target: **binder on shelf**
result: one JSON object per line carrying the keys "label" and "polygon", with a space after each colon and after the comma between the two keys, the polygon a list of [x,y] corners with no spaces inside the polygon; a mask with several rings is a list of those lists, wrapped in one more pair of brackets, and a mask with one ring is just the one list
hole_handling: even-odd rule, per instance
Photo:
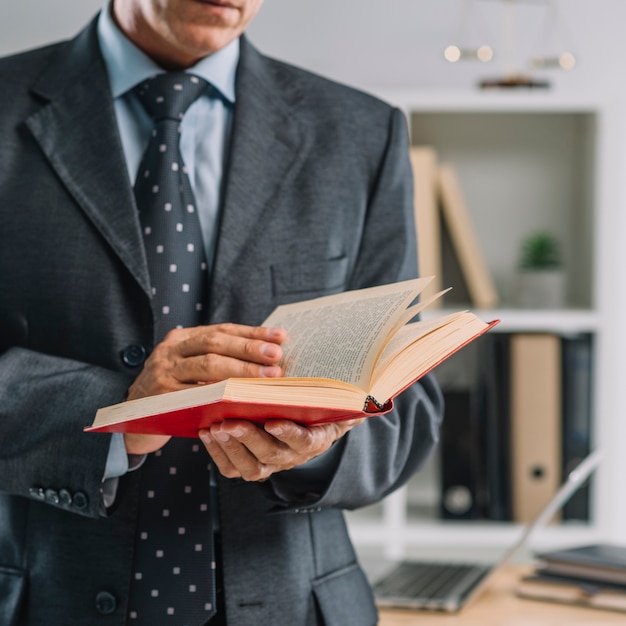
{"label": "binder on shelf", "polygon": [[491,442],[489,438],[491,426],[488,408],[490,390],[487,375],[492,378],[492,371],[486,371],[484,354],[488,347],[481,337],[464,351],[455,355],[436,368],[435,373],[443,391],[445,411],[442,427],[439,460],[440,489],[439,510],[441,519],[488,519],[491,493],[488,458]]}
{"label": "binder on shelf", "polygon": [[480,517],[480,506],[478,490],[479,472],[479,450],[475,417],[475,395],[471,389],[444,389],[445,412],[441,433],[440,466],[441,486],[440,514],[442,519],[454,519],[459,520],[476,519]]}
{"label": "binder on shelf", "polygon": [[477,341],[477,346],[480,350],[479,375],[483,401],[482,410],[484,415],[481,429],[483,440],[481,456],[484,460],[484,485],[485,499],[484,517],[489,520],[498,521],[510,521],[512,517],[511,491],[510,428],[510,335],[506,333],[496,333]]}
{"label": "binder on shelf", "polygon": [[[562,461],[562,475],[566,476],[591,450],[592,345],[591,335],[583,334],[564,338],[562,342],[563,390]],[[563,507],[563,519],[589,521],[589,503],[590,491],[589,484],[585,484]]]}
{"label": "binder on shelf", "polygon": [[511,356],[511,435],[513,519],[518,522],[526,522],[532,519],[559,487],[562,467],[561,456],[561,339],[553,334],[513,334],[511,338],[510,350]]}
{"label": "binder on shelf", "polygon": [[[442,290],[441,232],[438,202],[437,175],[437,152],[432,146],[414,146],[409,150],[414,182],[414,206],[418,254],[419,271],[422,276],[434,276],[433,282],[423,291],[423,297],[427,297]],[[428,307],[432,308],[441,307],[441,300],[437,300]]]}
{"label": "binder on shelf", "polygon": [[465,200],[458,179],[455,168],[449,164],[440,164],[437,174],[441,210],[444,223],[447,229],[462,271],[470,297],[475,307],[480,308],[492,308],[498,305],[499,298],[491,275],[475,232]]}

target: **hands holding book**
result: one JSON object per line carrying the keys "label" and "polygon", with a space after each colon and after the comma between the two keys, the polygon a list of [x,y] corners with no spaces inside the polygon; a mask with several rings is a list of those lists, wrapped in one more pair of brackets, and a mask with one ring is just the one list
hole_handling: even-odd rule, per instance
{"label": "hands holding book", "polygon": [[[172,330],[156,348],[147,360],[142,371],[129,389],[127,401],[233,378],[277,378],[283,376],[283,370],[278,364],[284,354],[281,345],[288,336],[284,328],[256,327],[234,324],[220,324]],[[245,420],[227,420],[200,431],[199,436],[221,473],[228,478],[240,477],[246,480],[264,480],[275,472],[293,468],[326,451],[335,442],[362,419],[307,427],[282,419],[276,419],[260,424]],[[146,454],[161,448],[170,439],[168,435],[124,433],[125,444],[128,454]]]}
{"label": "hands holding book", "polygon": [[267,479],[271,474],[301,465],[329,449],[331,445],[365,418],[346,421],[308,426],[304,426],[285,419],[268,420],[264,426],[248,420],[227,420],[208,429],[200,431],[200,438],[222,474],[228,478],[241,478],[252,481],[262,481]]}
{"label": "hands holding book", "polygon": [[[260,327],[221,325],[173,331],[146,362],[145,374],[137,379],[126,402],[99,409],[88,431],[134,433],[139,435],[197,437],[200,433],[213,435],[206,443],[223,462],[217,465],[229,475],[249,476],[252,457],[277,470],[292,467],[321,453],[363,418],[391,412],[394,398],[451,355],[498,323],[496,319],[488,324],[467,310],[418,321],[411,321],[443,292],[414,303],[431,278],[427,277],[341,293],[278,306]],[[127,439],[134,449],[135,443],[158,449],[167,439]],[[245,438],[245,448],[232,449],[232,441]],[[276,419],[293,424],[277,433]],[[257,423],[259,428],[241,424],[242,420]],[[250,473],[258,475],[258,467]]]}

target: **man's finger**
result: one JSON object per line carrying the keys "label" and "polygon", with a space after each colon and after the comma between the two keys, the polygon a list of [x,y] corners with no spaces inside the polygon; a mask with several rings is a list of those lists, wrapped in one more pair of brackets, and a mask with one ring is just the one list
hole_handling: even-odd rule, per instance
{"label": "man's finger", "polygon": [[240,477],[248,481],[261,481],[267,479],[274,469],[259,461],[248,449],[245,445],[239,442],[236,438],[219,431],[215,435],[213,432],[201,431],[201,440],[207,443],[207,450],[211,453],[215,463],[222,474],[228,477]]}

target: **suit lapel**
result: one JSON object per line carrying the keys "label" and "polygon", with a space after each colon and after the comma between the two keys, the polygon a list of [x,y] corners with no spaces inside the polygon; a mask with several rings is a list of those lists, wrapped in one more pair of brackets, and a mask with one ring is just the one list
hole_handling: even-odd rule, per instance
{"label": "suit lapel", "polygon": [[106,69],[100,56],[95,19],[78,37],[61,50],[56,59],[33,87],[33,92],[48,102],[25,121],[57,174],[71,194],[145,291],[149,293],[149,279],[135,204],[119,136]]}
{"label": "suit lapel", "polygon": [[292,107],[283,96],[283,88],[276,85],[276,79],[268,70],[266,61],[242,36],[241,43],[241,55],[237,77],[237,90],[233,130],[229,161],[227,165],[219,234],[213,269],[210,310],[215,313],[221,300],[229,291],[236,266],[245,264],[245,255],[248,242],[258,237],[270,221],[274,199],[279,189],[296,165],[306,138],[306,130],[294,119]]}
{"label": "suit lapel", "polygon": [[[95,20],[78,37],[61,50],[57,58],[33,87],[33,92],[46,101],[42,108],[28,118],[26,123],[56,172],[76,201],[145,291],[149,294],[149,278],[138,217],[121,147],[106,70],[100,56]],[[284,97],[284,85],[279,87],[265,60],[243,37],[242,41],[232,139],[225,177],[218,241],[213,266],[210,311],[214,313],[227,293],[237,264],[244,263],[247,245],[271,218],[273,198],[296,165],[306,143],[307,133],[291,113],[297,104],[297,94],[292,94],[292,103]]]}

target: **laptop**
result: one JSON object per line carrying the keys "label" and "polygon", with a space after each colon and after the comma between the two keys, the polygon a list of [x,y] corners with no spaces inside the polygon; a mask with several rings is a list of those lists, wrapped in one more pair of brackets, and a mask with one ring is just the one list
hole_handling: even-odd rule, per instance
{"label": "laptop", "polygon": [[534,530],[546,524],[553,516],[586,481],[599,464],[602,456],[600,450],[591,453],[572,470],[561,487],[535,518],[525,526],[520,536],[513,545],[508,548],[497,562],[491,564],[414,561],[403,561],[394,565],[391,570],[374,582],[373,588],[378,607],[403,608],[450,612],[457,612],[471,600],[478,596],[490,580],[493,574],[512,559],[519,550],[523,547]]}

